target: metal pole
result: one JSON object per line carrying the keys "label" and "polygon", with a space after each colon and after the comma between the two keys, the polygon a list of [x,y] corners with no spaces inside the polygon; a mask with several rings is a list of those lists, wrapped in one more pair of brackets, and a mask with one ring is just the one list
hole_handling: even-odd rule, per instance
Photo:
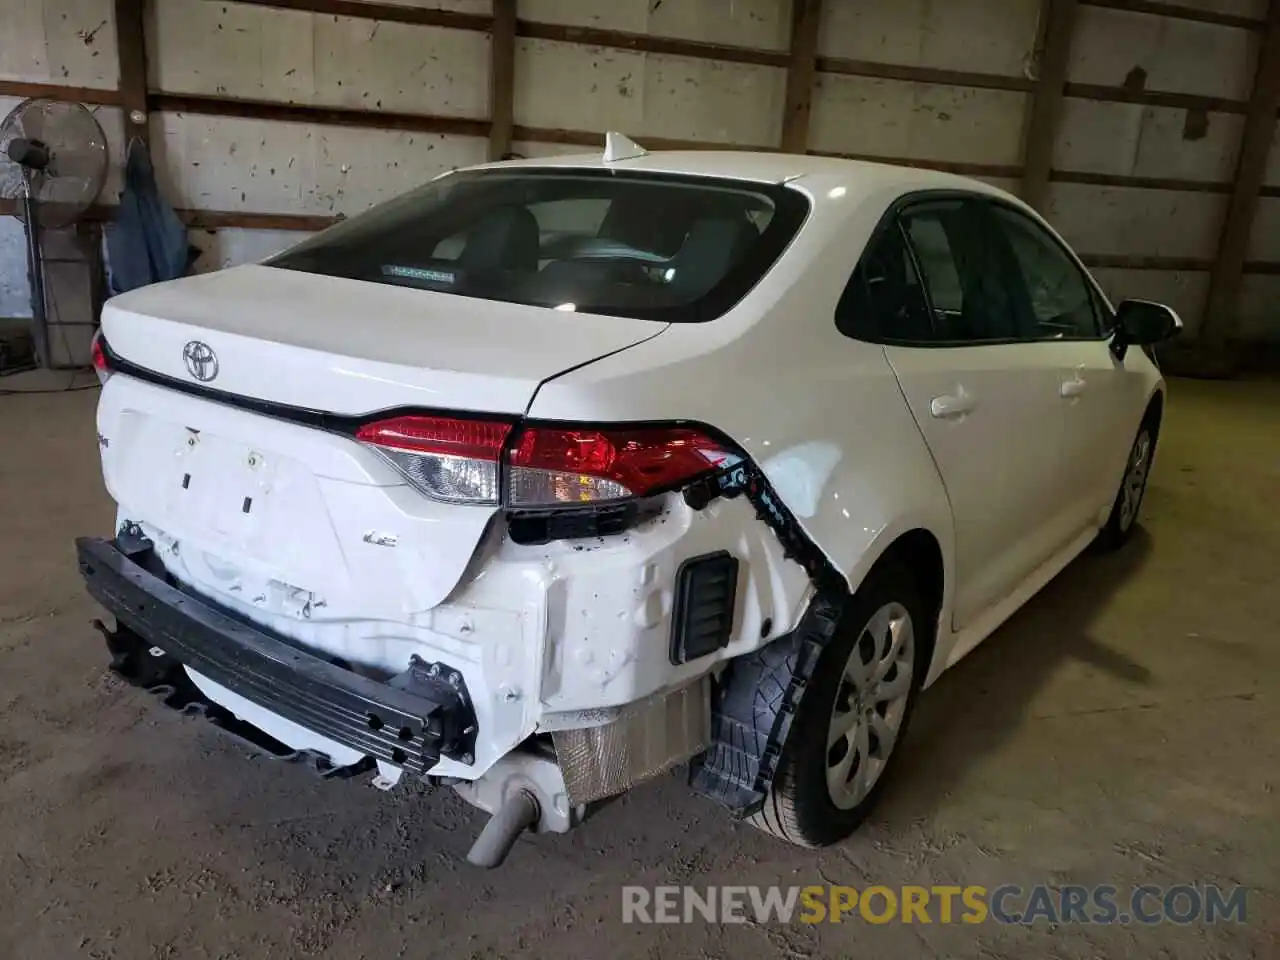
{"label": "metal pole", "polygon": [[23,214],[26,225],[27,248],[29,275],[31,285],[32,331],[38,362],[42,368],[48,369],[52,367],[50,351],[47,311],[37,215],[38,206],[32,195],[29,172],[24,178]]}

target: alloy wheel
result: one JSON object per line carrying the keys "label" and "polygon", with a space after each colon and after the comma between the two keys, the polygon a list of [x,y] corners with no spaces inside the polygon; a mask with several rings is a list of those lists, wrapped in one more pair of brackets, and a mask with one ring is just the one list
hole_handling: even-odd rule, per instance
{"label": "alloy wheel", "polygon": [[1122,486],[1119,518],[1119,527],[1122,532],[1127,531],[1136,519],[1145,490],[1149,471],[1151,446],[1150,434],[1144,429],[1139,435],[1131,452]]}
{"label": "alloy wheel", "polygon": [[881,776],[897,740],[911,695],[914,666],[914,635],[911,617],[904,605],[892,601],[877,610],[860,632],[843,671],[832,712],[827,739],[827,785],[832,802],[840,809],[851,809],[865,799]]}

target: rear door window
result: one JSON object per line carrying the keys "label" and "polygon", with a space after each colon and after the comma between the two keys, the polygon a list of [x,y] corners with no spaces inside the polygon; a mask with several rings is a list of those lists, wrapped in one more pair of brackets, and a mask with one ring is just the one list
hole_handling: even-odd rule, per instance
{"label": "rear door window", "polygon": [[464,296],[672,322],[709,320],[735,305],[769,270],[800,227],[809,209],[805,196],[785,186],[696,177],[585,170],[531,168],[467,171],[447,176],[326,231],[267,262],[274,267],[380,283],[419,287]]}
{"label": "rear door window", "polygon": [[947,344],[1017,341],[1021,336],[1021,315],[1013,295],[1008,262],[996,241],[984,203],[976,199],[962,198],[951,200],[927,201],[907,207],[900,219],[921,272],[933,315],[934,342]]}
{"label": "rear door window", "polygon": [[934,338],[932,318],[915,261],[907,247],[900,224],[894,221],[873,237],[859,262],[837,307],[837,328],[851,338],[877,342],[921,343]]}

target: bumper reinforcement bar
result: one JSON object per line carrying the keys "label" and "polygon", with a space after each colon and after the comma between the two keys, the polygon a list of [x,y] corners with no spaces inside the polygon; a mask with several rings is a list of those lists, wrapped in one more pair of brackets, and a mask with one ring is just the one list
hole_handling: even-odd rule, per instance
{"label": "bumper reinforcement bar", "polygon": [[[79,566],[90,594],[117,618],[117,631],[103,630],[113,657],[112,669],[133,684],[164,695],[166,704],[186,711],[197,709],[222,728],[274,756],[291,759],[302,756],[207,700],[186,675],[185,666],[275,714],[375,760],[384,760],[421,776],[431,770],[442,756],[472,763],[476,731],[475,717],[462,676],[444,665],[415,662],[404,672],[382,683],[325,660],[175,585],[163,570],[149,540],[127,527],[117,539],[81,538],[76,541]],[[335,776],[372,767],[367,761],[339,769],[309,753],[322,773]]]}

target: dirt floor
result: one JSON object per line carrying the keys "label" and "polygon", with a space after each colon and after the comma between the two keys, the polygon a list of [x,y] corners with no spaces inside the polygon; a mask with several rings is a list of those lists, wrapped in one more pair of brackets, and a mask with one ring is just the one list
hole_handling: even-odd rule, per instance
{"label": "dirt floor", "polygon": [[[92,417],[94,391],[52,396],[0,396],[0,842],[0,958],[342,958],[541,956],[561,958],[791,958],[847,956],[1277,958],[1277,875],[1280,870],[1280,599],[1280,384],[1175,383],[1142,532],[1119,556],[1083,558],[923,697],[898,774],[872,822],[846,845],[816,853],[787,848],[688,794],[678,776],[668,776],[604,810],[573,835],[523,842],[500,872],[474,871],[462,859],[483,818],[447,790],[381,794],[362,781],[322,783],[295,767],[249,758],[202,722],[174,716],[111,677],[73,561],[72,537],[111,529],[112,510],[100,482]],[[997,925],[644,926],[621,923],[623,884],[1063,884],[1168,885],[1186,882],[1250,886],[1247,925],[1014,927]]]}

